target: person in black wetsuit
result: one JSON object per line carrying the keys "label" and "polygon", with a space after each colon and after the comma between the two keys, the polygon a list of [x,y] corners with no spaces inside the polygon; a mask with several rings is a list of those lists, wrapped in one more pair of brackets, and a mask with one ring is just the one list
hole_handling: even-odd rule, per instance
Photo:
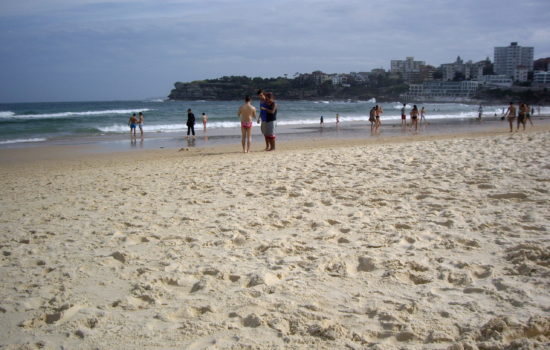
{"label": "person in black wetsuit", "polygon": [[194,138],[195,136],[195,132],[194,128],[195,122],[195,117],[191,109],[188,109],[187,112],[187,123],[186,121],[187,129],[187,137],[189,137],[190,133],[191,132]]}

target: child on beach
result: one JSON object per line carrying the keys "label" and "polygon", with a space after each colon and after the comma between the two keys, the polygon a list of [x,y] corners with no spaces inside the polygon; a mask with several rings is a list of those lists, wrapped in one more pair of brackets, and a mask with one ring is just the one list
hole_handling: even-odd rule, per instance
{"label": "child on beach", "polygon": [[208,117],[203,111],[202,115],[203,129],[204,133],[206,130],[206,126],[208,119]]}
{"label": "child on beach", "polygon": [[138,120],[135,113],[133,113],[133,114],[130,118],[128,122],[128,124],[130,127],[130,134],[136,136],[136,126],[138,122]]}
{"label": "child on beach", "polygon": [[251,105],[251,98],[247,95],[245,98],[245,103],[239,108],[238,113],[241,123],[242,141],[243,153],[249,153],[251,144],[251,132],[253,124],[254,119],[256,119],[256,108]]}

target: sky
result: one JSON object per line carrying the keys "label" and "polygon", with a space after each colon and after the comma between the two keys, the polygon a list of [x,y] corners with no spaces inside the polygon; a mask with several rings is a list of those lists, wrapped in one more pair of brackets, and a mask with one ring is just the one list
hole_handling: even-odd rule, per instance
{"label": "sky", "polygon": [[480,61],[488,57],[492,60],[495,46],[508,46],[513,40],[521,46],[534,46],[535,58],[550,57],[550,0],[298,0],[103,0],[0,0],[0,102],[95,101],[130,100],[166,97],[177,81],[184,82],[234,75],[268,78],[320,70],[327,73],[343,73],[369,71],[375,68],[389,69],[391,59],[404,59],[409,56],[435,66],[456,61],[457,55],[466,60]]}

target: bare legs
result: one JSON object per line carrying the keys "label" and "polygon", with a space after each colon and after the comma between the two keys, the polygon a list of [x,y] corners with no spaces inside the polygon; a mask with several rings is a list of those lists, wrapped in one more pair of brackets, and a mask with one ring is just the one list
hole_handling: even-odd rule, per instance
{"label": "bare legs", "polygon": [[249,153],[251,144],[251,128],[249,128],[241,127],[242,137],[242,141],[243,153]]}

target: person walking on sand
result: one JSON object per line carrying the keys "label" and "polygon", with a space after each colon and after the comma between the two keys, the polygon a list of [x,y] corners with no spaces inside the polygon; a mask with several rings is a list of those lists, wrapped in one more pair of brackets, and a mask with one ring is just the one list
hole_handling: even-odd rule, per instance
{"label": "person walking on sand", "polygon": [[253,122],[256,118],[256,108],[251,105],[251,98],[247,95],[245,98],[245,102],[239,109],[237,114],[240,119],[241,123],[242,141],[243,153],[249,153],[251,144],[251,134]]}
{"label": "person walking on sand", "polygon": [[516,108],[513,103],[514,102],[510,102],[509,106],[505,114],[506,117],[509,123],[510,128],[510,132],[513,132],[513,124],[516,117]]}
{"label": "person walking on sand", "polygon": [[406,104],[404,103],[402,108],[401,109],[401,126],[404,127],[406,126],[406,111],[405,113],[406,108]]}
{"label": "person walking on sand", "polygon": [[268,151],[270,147],[269,141],[266,134],[267,130],[266,131],[267,125],[267,114],[266,109],[267,105],[266,102],[266,96],[262,89],[259,89],[257,93],[260,103],[260,117],[258,120],[259,123],[261,120],[261,131],[264,136],[264,138],[266,146],[264,150]]}
{"label": "person walking on sand", "polygon": [[268,141],[269,145],[269,149],[266,151],[274,151],[276,142],[275,129],[275,124],[277,112],[277,105],[273,93],[269,92],[265,94],[265,107],[261,108],[266,111],[266,137]]}
{"label": "person walking on sand", "polygon": [[520,124],[524,125],[523,126],[523,130],[525,130],[526,125],[526,121],[527,107],[525,103],[521,103],[519,107],[519,110],[517,122],[517,127],[516,131],[519,131]]}
{"label": "person walking on sand", "polygon": [[415,133],[418,129],[418,113],[419,115],[418,109],[416,105],[413,105],[413,107],[410,113],[411,121],[411,129],[414,124],[415,129]]}
{"label": "person walking on sand", "polygon": [[208,116],[203,111],[202,116],[203,128],[203,132],[206,132],[206,127],[208,119]]}
{"label": "person walking on sand", "polygon": [[478,120],[481,120],[483,112],[483,108],[481,104],[480,103],[478,110]]}
{"label": "person walking on sand", "polygon": [[136,136],[136,126],[138,122],[138,118],[137,118],[135,113],[133,113],[133,114],[129,119],[128,124],[130,127],[130,134],[134,136]]}
{"label": "person walking on sand", "polygon": [[534,115],[534,108],[530,108],[526,103],[526,112],[527,110],[526,117],[526,121],[529,121],[530,125],[533,126],[534,126],[533,122],[531,118],[532,115]]}
{"label": "person walking on sand", "polygon": [[376,104],[375,113],[375,124],[374,128],[375,133],[379,132],[379,129],[381,125],[381,115],[383,112],[382,107],[377,105]]}
{"label": "person walking on sand", "polygon": [[195,123],[195,117],[191,109],[188,109],[187,112],[187,123],[186,121],[187,129],[187,137],[188,139],[191,132],[194,139],[195,135],[195,131],[194,129]]}
{"label": "person walking on sand", "polygon": [[376,107],[372,107],[369,113],[369,121],[371,124],[371,134],[374,130],[374,125],[376,120],[375,116],[376,112]]}
{"label": "person walking on sand", "polygon": [[142,137],[143,135],[143,128],[144,120],[144,116],[142,112],[139,112],[138,124],[140,131]]}

